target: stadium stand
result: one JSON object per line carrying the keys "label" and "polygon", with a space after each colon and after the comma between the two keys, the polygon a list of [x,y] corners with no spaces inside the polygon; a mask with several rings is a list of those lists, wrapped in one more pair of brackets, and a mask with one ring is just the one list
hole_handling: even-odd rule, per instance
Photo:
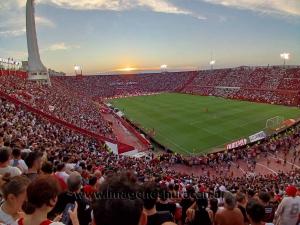
{"label": "stadium stand", "polygon": [[100,113],[100,109],[91,99],[65,88],[60,83],[53,80],[51,86],[44,84],[40,84],[28,81],[18,76],[13,76],[9,75],[7,76],[0,76],[0,84],[1,90],[14,97],[24,102],[45,113],[53,116],[80,127],[112,139],[115,139],[110,126],[102,117]]}
{"label": "stadium stand", "polygon": [[195,70],[191,72],[158,73],[154,74],[120,75],[94,76],[85,76],[80,78],[76,77],[56,77],[51,79],[54,81],[58,81],[62,83],[67,87],[71,89],[78,90],[79,92],[91,97],[103,97],[105,98],[147,94],[165,92],[169,92],[174,91],[179,88],[187,82],[191,77],[197,73]]}
{"label": "stadium stand", "polygon": [[252,101],[295,106],[300,105],[299,96],[299,68],[291,68],[285,69],[281,67],[254,68],[248,67],[239,67],[241,68],[204,71],[200,71],[193,81],[182,90],[182,92],[203,95],[212,95],[227,98]]}
{"label": "stadium stand", "polygon": [[[64,185],[70,184],[69,178],[74,170],[79,172],[80,176],[80,182],[84,185],[88,185],[92,177],[96,176],[101,188],[102,181],[110,182],[109,177],[114,177],[112,173],[124,171],[125,168],[131,170],[134,168],[135,175],[126,174],[134,180],[138,179],[141,182],[155,180],[158,188],[164,190],[172,196],[169,202],[178,203],[182,204],[184,193],[189,192],[206,192],[215,194],[224,188],[229,191],[235,192],[240,191],[246,194],[247,191],[251,190],[255,193],[261,190],[268,190],[269,194],[276,193],[273,200],[278,205],[278,198],[284,194],[286,184],[298,184],[300,177],[299,170],[294,170],[287,173],[279,173],[275,175],[270,174],[266,175],[259,175],[255,178],[250,176],[245,177],[235,177],[229,176],[231,168],[225,173],[221,168],[218,176],[214,176],[204,175],[200,177],[185,174],[177,174],[171,169],[167,169],[166,163],[184,163],[185,159],[171,154],[165,154],[158,157],[151,155],[151,158],[144,159],[129,158],[125,156],[118,156],[108,153],[103,145],[92,139],[87,138],[70,131],[63,127],[51,124],[47,121],[5,100],[1,100],[0,106],[1,116],[1,145],[5,145],[0,151],[1,170],[7,168],[6,172],[12,171],[12,166],[19,167],[15,164],[9,165],[9,156],[7,159],[5,167],[3,167],[3,153],[11,154],[10,148],[17,148],[21,149],[23,158],[27,161],[26,157],[31,154],[30,152],[41,151],[43,156],[38,162],[40,168],[46,160],[51,163],[52,176],[57,175],[56,180],[60,178],[58,171],[65,172],[65,180],[62,181]],[[264,145],[260,145],[250,150],[213,154],[204,159],[199,159],[203,163],[212,167],[229,165],[232,162],[243,160],[249,160],[253,162],[259,155],[263,156],[268,149],[274,153],[288,149],[293,152],[293,146],[299,145],[299,127],[285,134],[272,139]],[[66,202],[63,202],[61,208],[66,208]],[[30,176],[28,171],[25,175],[32,178],[32,170]],[[165,204],[161,197],[161,204]],[[299,152],[296,157],[300,157]],[[251,167],[256,167],[253,163]],[[63,167],[60,165],[63,161]],[[89,218],[86,222],[88,225]],[[177,220],[181,220],[180,216]],[[174,217],[175,212],[172,212]]]}
{"label": "stadium stand", "polygon": [[[61,123],[53,122],[50,117],[56,118],[111,139],[115,139],[109,124],[101,116],[99,106],[91,99],[174,91],[179,91],[196,94],[209,95],[280,104],[295,105],[299,104],[298,87],[299,69],[263,68],[239,68],[209,71],[192,72],[122,76],[56,77],[51,79],[52,87],[24,80],[25,74],[16,77],[16,73],[2,73],[0,77],[0,172],[0,185],[3,203],[0,208],[0,224],[32,224],[32,220],[39,224],[61,224],[88,225],[92,220],[95,225],[106,225],[186,224],[195,224],[200,221],[206,224],[228,224],[227,220],[233,216],[237,220],[235,224],[262,224],[269,221],[282,225],[299,223],[300,203],[300,171],[298,166],[300,162],[300,128],[299,124],[280,134],[270,137],[265,141],[246,147],[206,155],[190,157],[169,153],[155,155],[151,152],[141,158],[137,158],[112,154],[101,140]],[[267,167],[270,162],[280,170],[272,172],[262,172],[261,167]],[[194,165],[198,165],[198,173],[191,173]],[[143,194],[149,191],[153,193],[150,198]],[[286,212],[292,212],[287,217]],[[245,218],[246,212],[250,218]],[[240,204],[237,208],[236,201]],[[63,218],[59,216],[62,212]]]}

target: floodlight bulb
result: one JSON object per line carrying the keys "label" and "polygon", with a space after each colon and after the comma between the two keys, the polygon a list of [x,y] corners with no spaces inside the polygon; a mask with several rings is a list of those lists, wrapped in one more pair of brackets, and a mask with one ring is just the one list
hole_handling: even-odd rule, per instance
{"label": "floodlight bulb", "polygon": [[283,59],[288,60],[290,57],[290,53],[283,53],[279,55],[281,56],[280,57]]}
{"label": "floodlight bulb", "polygon": [[75,65],[74,68],[75,71],[79,71],[81,67],[77,65]]}
{"label": "floodlight bulb", "polygon": [[168,66],[164,64],[163,66],[162,64],[160,68],[163,69],[167,69]]}
{"label": "floodlight bulb", "polygon": [[210,61],[210,65],[214,65],[216,62],[217,61],[214,60]]}

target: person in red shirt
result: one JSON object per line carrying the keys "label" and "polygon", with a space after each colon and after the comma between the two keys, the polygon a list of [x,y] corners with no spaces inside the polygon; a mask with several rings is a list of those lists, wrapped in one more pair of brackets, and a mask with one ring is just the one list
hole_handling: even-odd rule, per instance
{"label": "person in red shirt", "polygon": [[89,184],[84,186],[83,189],[83,191],[87,197],[91,197],[95,192],[96,194],[97,188],[96,189],[97,182],[98,180],[96,176],[94,176],[89,179]]}

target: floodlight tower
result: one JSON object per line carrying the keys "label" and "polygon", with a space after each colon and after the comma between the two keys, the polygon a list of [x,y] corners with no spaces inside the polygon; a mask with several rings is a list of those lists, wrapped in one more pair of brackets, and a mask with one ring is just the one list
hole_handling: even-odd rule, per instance
{"label": "floodlight tower", "polygon": [[283,66],[285,67],[286,63],[286,61],[290,59],[290,53],[282,53],[280,54],[281,60],[282,58],[284,62]]}
{"label": "floodlight tower", "polygon": [[161,65],[160,67],[162,74],[163,72],[167,72],[167,69],[169,67],[165,64]]}
{"label": "floodlight tower", "polygon": [[211,70],[213,70],[213,66],[215,65],[216,61],[215,60],[211,60],[209,63],[211,67]]}
{"label": "floodlight tower", "polygon": [[75,65],[74,67],[76,77],[77,76],[82,76],[82,66],[78,65]]}

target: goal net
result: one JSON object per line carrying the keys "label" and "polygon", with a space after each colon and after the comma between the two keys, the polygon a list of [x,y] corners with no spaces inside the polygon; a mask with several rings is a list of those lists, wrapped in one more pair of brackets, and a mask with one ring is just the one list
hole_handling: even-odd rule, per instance
{"label": "goal net", "polygon": [[276,117],[271,118],[266,121],[266,129],[269,131],[275,131],[282,126],[282,124],[284,120],[284,118],[280,116],[276,116]]}

